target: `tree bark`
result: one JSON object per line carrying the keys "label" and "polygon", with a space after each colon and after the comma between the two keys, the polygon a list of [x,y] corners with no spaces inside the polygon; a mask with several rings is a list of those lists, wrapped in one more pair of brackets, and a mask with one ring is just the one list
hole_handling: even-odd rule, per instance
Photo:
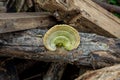
{"label": "tree bark", "polygon": [[63,50],[63,51],[58,49],[58,50],[54,52],[52,51],[47,51],[44,46],[43,43],[42,38],[44,35],[46,31],[45,30],[37,29],[31,29],[33,30],[29,30],[21,32],[17,32],[9,34],[9,33],[4,34],[0,34],[0,56],[6,56],[19,58],[28,59],[39,60],[43,61],[58,62],[69,63],[77,65],[82,65],[94,67],[94,68],[99,67],[103,67],[112,65],[120,63],[120,40],[118,39],[108,38],[101,36],[100,36],[93,34],[84,33],[80,33],[81,39],[81,43],[77,49],[72,51],[67,51]]}
{"label": "tree bark", "polygon": [[120,80],[120,65],[116,65],[114,66],[108,67],[98,70],[87,72],[78,78],[74,80]]}
{"label": "tree bark", "polygon": [[87,32],[94,32],[98,34],[111,37],[115,37],[120,38],[120,32],[119,34],[120,28],[120,20],[114,16],[106,10],[95,3],[93,1],[89,0],[69,0],[71,1],[67,0],[43,0],[45,1],[36,0],[37,2],[42,8],[47,10],[51,12],[55,15],[58,20],[61,20],[68,24],[69,24],[75,27],[80,31]]}

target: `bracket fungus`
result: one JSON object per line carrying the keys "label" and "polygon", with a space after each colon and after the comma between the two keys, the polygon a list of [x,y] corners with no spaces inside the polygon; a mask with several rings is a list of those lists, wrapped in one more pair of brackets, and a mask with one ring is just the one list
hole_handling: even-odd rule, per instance
{"label": "bracket fungus", "polygon": [[64,24],[60,25],[56,25],[49,29],[45,34],[43,40],[44,45],[48,50],[53,51],[55,51],[58,47],[62,48],[60,47],[64,48],[64,49],[69,51],[70,50],[76,49],[79,45],[80,43],[80,36],[78,31],[72,27],[68,25]]}

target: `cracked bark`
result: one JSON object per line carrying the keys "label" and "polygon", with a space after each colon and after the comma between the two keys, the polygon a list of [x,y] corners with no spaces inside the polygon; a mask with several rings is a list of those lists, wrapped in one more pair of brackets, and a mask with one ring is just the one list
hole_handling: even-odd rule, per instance
{"label": "cracked bark", "polygon": [[31,30],[24,31],[22,32],[8,33],[4,34],[0,34],[0,56],[5,56],[14,57],[18,58],[29,59],[52,62],[60,62],[68,63],[76,65],[81,65],[90,66],[95,68],[100,67],[110,66],[115,64],[119,64],[120,62],[120,39],[108,38],[101,36],[95,35],[97,34],[80,33],[81,39],[81,43],[77,49],[72,51],[62,51],[58,49],[58,50],[54,52],[48,51],[45,48],[42,41],[42,37],[43,37],[46,31],[45,30],[37,29],[33,29]]}

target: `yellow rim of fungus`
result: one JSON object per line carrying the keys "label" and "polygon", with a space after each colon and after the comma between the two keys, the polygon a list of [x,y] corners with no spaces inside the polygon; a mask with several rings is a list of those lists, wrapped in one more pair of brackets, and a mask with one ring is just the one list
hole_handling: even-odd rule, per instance
{"label": "yellow rim of fungus", "polygon": [[68,25],[64,24],[60,25],[56,25],[49,29],[45,34],[43,38],[43,42],[45,47],[49,50],[51,51],[55,51],[57,48],[58,47],[62,47],[66,49],[67,50],[71,50],[75,49],[79,46],[80,42],[80,36],[78,31],[72,27]]}

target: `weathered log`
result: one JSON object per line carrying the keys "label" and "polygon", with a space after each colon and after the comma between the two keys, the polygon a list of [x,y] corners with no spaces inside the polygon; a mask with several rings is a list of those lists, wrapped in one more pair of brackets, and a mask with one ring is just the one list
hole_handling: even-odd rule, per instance
{"label": "weathered log", "polygon": [[91,0],[93,1],[100,5],[102,7],[112,12],[116,12],[120,14],[120,7],[115,5],[113,5],[99,1],[100,0]]}
{"label": "weathered log", "polygon": [[56,25],[56,22],[54,18],[52,17],[50,13],[43,13],[35,12],[37,13],[33,12],[35,13],[30,12],[32,13],[1,13],[0,16],[0,33],[3,33],[17,31],[24,30],[34,28],[39,28],[39,27],[41,28],[53,26],[55,23]]}
{"label": "weathered log", "polygon": [[98,70],[87,72],[78,78],[74,80],[120,80],[120,65],[116,65],[114,66],[108,67]]}
{"label": "weathered log", "polygon": [[4,34],[0,34],[0,56],[7,56],[20,58],[27,59],[39,60],[44,61],[57,62],[72,63],[70,64],[80,65],[91,66],[95,68],[98,67],[102,67],[109,66],[115,64],[119,64],[120,62],[120,40],[118,39],[108,38],[101,36],[96,35],[94,34],[80,33],[81,39],[81,43],[77,49],[72,51],[66,51],[58,50],[54,52],[52,51],[47,51],[44,46],[43,44],[42,37],[46,31],[45,30],[37,29],[31,29],[33,30],[29,30],[22,32],[17,32],[9,34],[9,33]]}
{"label": "weathered log", "polygon": [[36,0],[38,3],[42,8],[47,10],[51,12],[55,15],[58,20],[61,20],[68,24],[72,24],[71,25],[76,27],[78,30],[86,32],[94,32],[98,34],[111,37],[115,37],[120,38],[120,32],[119,34],[120,28],[120,20],[109,12],[103,8],[101,7],[97,4],[90,0],[43,0],[45,1],[40,0]]}

